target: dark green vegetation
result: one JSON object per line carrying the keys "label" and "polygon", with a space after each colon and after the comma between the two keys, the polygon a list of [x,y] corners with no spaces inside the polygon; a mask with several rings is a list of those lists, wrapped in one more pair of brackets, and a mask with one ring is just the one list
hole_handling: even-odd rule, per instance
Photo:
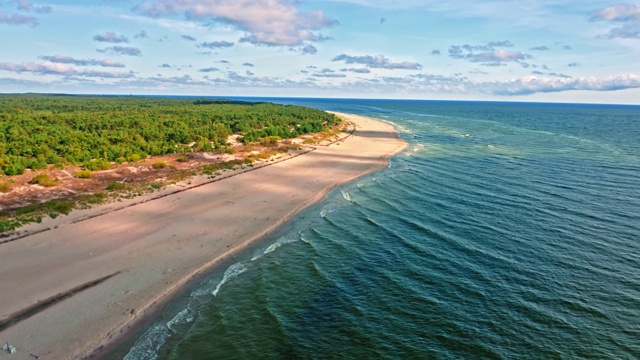
{"label": "dark green vegetation", "polygon": [[105,194],[99,191],[98,193],[82,195],[74,199],[54,199],[38,204],[31,204],[18,209],[14,212],[0,211],[0,233],[7,231],[13,230],[23,225],[33,222],[41,222],[44,216],[48,216],[54,218],[61,214],[67,215],[75,208],[85,208],[93,205],[102,203],[105,199]]}
{"label": "dark green vegetation", "polygon": [[109,169],[111,163],[133,162],[145,158],[149,155],[162,155],[195,151],[225,151],[227,137],[233,133],[243,135],[243,142],[251,142],[272,136],[291,138],[307,133],[321,131],[338,123],[337,117],[319,110],[295,106],[285,106],[268,103],[214,100],[98,96],[0,95],[0,175],[18,175],[28,168],[35,170],[44,169],[49,165],[61,167],[80,164],[89,171]]}

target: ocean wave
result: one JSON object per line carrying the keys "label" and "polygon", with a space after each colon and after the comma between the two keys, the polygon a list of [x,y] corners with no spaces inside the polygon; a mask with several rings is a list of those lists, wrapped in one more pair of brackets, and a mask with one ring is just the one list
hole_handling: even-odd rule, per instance
{"label": "ocean wave", "polygon": [[195,314],[188,308],[184,309],[177,314],[167,323],[167,327],[173,331],[177,332],[179,327],[193,322],[195,319]]}
{"label": "ocean wave", "polygon": [[284,245],[296,242],[300,240],[300,238],[299,237],[295,238],[291,237],[281,237],[279,240],[267,247],[264,251],[265,255],[274,251],[280,247]]}
{"label": "ocean wave", "polygon": [[226,270],[221,281],[217,285],[211,293],[215,298],[223,285],[227,283],[234,278],[247,271],[248,269],[243,263],[239,262],[232,265]]}
{"label": "ocean wave", "polygon": [[350,202],[354,202],[353,201],[348,191],[343,189],[340,190],[344,199]]}
{"label": "ocean wave", "polygon": [[135,344],[125,356],[123,360],[154,360],[158,359],[160,350],[171,336],[173,332],[164,324],[156,324],[151,327],[137,340]]}

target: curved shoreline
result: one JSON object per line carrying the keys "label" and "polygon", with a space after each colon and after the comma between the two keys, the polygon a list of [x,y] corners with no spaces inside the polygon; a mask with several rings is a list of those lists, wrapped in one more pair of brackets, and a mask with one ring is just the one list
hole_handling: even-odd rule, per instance
{"label": "curved shoreline", "polygon": [[255,171],[245,172],[224,180],[210,183],[76,223],[66,223],[43,233],[36,234],[0,246],[0,286],[14,288],[15,292],[0,295],[0,314],[1,320],[54,295],[112,273],[121,272],[94,287],[89,288],[3,330],[0,336],[19,348],[19,353],[11,356],[15,359],[48,353],[47,358],[79,358],[104,355],[103,349],[116,343],[160,309],[162,305],[231,256],[255,243],[305,209],[321,200],[331,189],[386,166],[388,157],[400,151],[406,146],[392,126],[381,121],[347,114],[338,114],[357,125],[355,133],[348,139]]}

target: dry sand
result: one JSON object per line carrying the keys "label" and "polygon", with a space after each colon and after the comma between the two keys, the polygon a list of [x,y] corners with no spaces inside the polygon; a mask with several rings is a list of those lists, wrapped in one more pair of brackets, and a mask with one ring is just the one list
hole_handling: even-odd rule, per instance
{"label": "dry sand", "polygon": [[[330,189],[363,175],[385,167],[389,156],[402,150],[406,145],[391,125],[372,119],[351,115],[339,114],[356,125],[356,132],[345,140],[270,166],[78,222],[59,220],[55,228],[0,245],[0,325],[0,343],[7,341],[19,349],[16,354],[0,353],[0,359],[33,359],[32,354],[48,359],[72,359],[101,355],[101,349],[111,342],[128,334],[128,330],[150,315],[188,283],[197,279],[233,254],[268,234],[305,208],[322,199]],[[89,210],[100,214],[104,209],[97,208]],[[5,324],[7,319],[17,320],[9,325]]]}

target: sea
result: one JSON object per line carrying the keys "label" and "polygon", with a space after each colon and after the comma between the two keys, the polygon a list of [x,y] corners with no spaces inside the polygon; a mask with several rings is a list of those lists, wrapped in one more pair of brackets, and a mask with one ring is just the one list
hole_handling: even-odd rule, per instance
{"label": "sea", "polygon": [[113,358],[142,359],[640,359],[640,106],[538,103],[284,98],[239,98],[305,106],[373,117],[393,124],[409,147],[391,159],[387,168],[341,186],[268,237],[211,273],[197,286],[170,303],[154,321],[112,354]]}

